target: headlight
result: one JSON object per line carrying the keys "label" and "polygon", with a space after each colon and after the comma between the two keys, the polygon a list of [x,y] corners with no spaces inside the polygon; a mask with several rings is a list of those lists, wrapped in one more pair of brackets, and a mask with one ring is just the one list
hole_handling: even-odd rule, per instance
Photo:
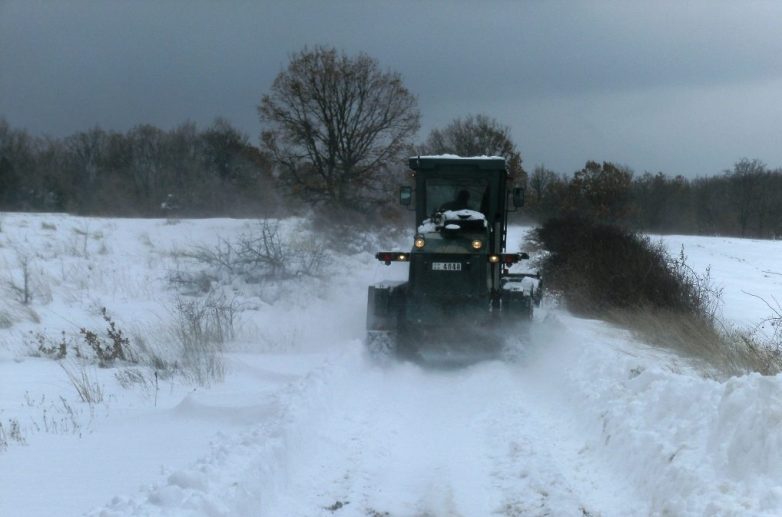
{"label": "headlight", "polygon": [[497,255],[490,255],[488,258],[489,262],[492,263],[498,263],[500,259],[501,258]]}
{"label": "headlight", "polygon": [[481,240],[473,240],[472,243],[472,248],[476,250],[482,249],[481,248],[483,244]]}
{"label": "headlight", "polygon": [[414,243],[415,248],[420,249],[424,247],[425,245],[425,240],[423,237],[419,236],[415,238]]}

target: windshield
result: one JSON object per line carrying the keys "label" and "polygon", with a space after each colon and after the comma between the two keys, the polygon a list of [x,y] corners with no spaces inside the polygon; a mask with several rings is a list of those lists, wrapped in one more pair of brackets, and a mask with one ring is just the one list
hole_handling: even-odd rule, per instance
{"label": "windshield", "polygon": [[435,179],[426,180],[426,213],[430,215],[438,211],[468,209],[480,212],[484,214],[488,211],[488,181],[484,179],[467,179],[454,181],[453,179]]}

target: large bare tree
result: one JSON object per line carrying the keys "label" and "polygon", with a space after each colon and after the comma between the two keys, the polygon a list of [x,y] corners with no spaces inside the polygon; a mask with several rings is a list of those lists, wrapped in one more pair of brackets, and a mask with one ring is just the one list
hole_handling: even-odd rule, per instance
{"label": "large bare tree", "polygon": [[493,118],[483,114],[478,114],[455,119],[442,129],[432,129],[423,147],[425,152],[431,154],[440,154],[449,153],[464,156],[500,156],[506,158],[511,174],[521,182],[526,184],[526,175],[523,170],[521,155],[511,137],[509,128],[503,125]]}
{"label": "large bare tree", "polygon": [[339,207],[358,207],[382,185],[381,176],[407,147],[421,124],[416,98],[403,86],[400,73],[381,70],[376,60],[364,54],[351,57],[332,48],[317,47],[311,50],[307,48],[292,56],[288,65],[275,79],[269,93],[263,96],[258,109],[261,121],[265,128],[261,136],[262,145],[272,156],[280,177],[292,192],[311,202],[320,202]]}

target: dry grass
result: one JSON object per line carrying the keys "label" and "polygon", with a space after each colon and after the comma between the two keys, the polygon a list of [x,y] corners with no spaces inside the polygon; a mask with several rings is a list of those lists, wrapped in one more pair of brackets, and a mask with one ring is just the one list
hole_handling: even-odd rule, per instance
{"label": "dry grass", "polygon": [[174,321],[170,334],[180,348],[181,352],[183,371],[199,385],[206,385],[223,380],[225,376],[223,350],[224,343],[233,339],[236,307],[235,302],[218,295],[211,294],[205,297],[185,299],[181,297],[177,303]]}
{"label": "dry grass", "polygon": [[63,363],[59,363],[61,367],[65,372],[71,384],[76,390],[81,400],[91,405],[103,402],[104,396],[102,387],[99,383],[88,370],[88,366],[81,362],[74,362],[69,365]]}
{"label": "dry grass", "polygon": [[694,359],[706,370],[721,375],[739,375],[751,372],[756,372],[766,375],[773,375],[782,371],[782,357],[779,350],[772,342],[763,340],[749,332],[717,324],[715,322],[668,310],[620,310],[616,309],[607,312],[604,317],[609,321],[630,330],[643,340],[660,347],[672,350],[682,355]]}

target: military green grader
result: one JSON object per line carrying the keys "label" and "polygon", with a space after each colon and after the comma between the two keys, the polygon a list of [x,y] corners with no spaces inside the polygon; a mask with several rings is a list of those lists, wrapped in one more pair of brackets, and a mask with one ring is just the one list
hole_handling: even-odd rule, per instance
{"label": "military green grader", "polygon": [[413,185],[400,187],[400,203],[415,211],[416,230],[410,251],[381,251],[376,254],[377,259],[387,265],[396,262],[408,263],[409,271],[407,281],[384,281],[369,287],[368,296],[366,344],[371,354],[385,356],[394,355],[415,358],[434,348],[448,352],[484,352],[497,346],[500,329],[531,320],[534,306],[540,302],[539,275],[526,272],[511,272],[512,266],[529,257],[526,253],[506,253],[508,214],[524,205],[524,190],[513,186],[504,158],[490,157],[465,158],[449,155],[410,158],[409,163]]}

